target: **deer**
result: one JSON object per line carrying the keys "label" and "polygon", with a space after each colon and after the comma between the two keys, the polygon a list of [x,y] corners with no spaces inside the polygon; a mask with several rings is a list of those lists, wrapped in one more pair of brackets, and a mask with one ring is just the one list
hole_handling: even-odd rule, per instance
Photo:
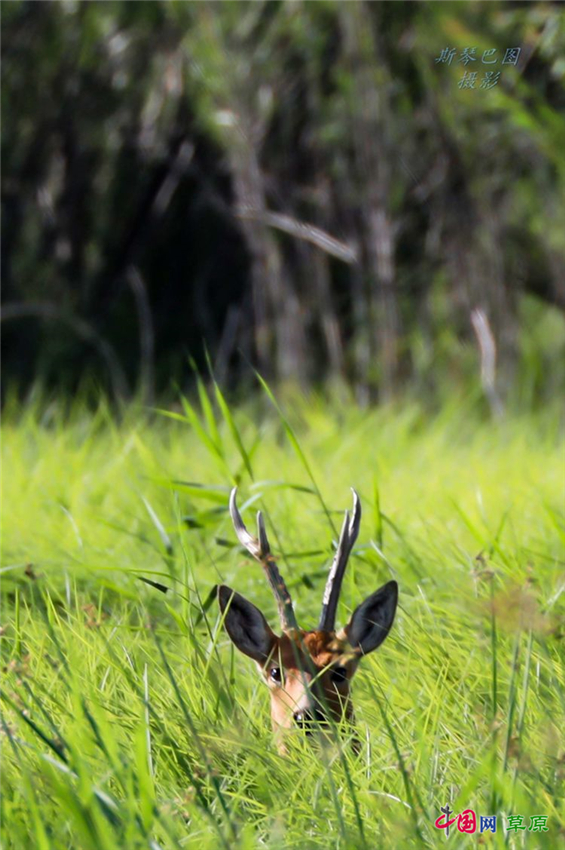
{"label": "deer", "polygon": [[[337,547],[327,579],[318,626],[313,631],[299,628],[290,594],[271,551],[262,514],[257,512],[257,538],[248,531],[237,508],[235,487],[229,497],[229,511],[238,541],[262,566],[277,603],[282,635],[276,635],[259,609],[238,592],[225,585],[217,586],[217,596],[226,631],[235,648],[255,662],[270,691],[272,728],[281,754],[287,753],[286,739],[290,730],[299,728],[308,736],[318,735],[318,740],[335,740],[334,732],[339,729],[354,729],[355,719],[349,686],[362,657],[378,648],[390,632],[395,616],[398,598],[398,583],[393,580],[387,582],[357,606],[344,629],[335,631],[336,612],[345,570],[360,529],[361,507],[359,496],[353,488],[353,512],[346,511]],[[359,741],[353,736],[354,751],[359,752]]]}

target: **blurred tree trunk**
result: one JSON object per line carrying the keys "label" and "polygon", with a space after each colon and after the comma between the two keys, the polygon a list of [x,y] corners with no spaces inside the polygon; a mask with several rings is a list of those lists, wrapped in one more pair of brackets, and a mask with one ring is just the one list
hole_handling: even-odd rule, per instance
{"label": "blurred tree trunk", "polygon": [[442,134],[448,166],[444,191],[445,198],[443,247],[445,263],[450,276],[451,306],[455,320],[466,336],[476,335],[479,352],[483,357],[483,346],[474,316],[482,316],[480,324],[492,338],[493,347],[492,387],[483,386],[493,410],[501,407],[503,397],[510,385],[515,367],[517,338],[516,302],[517,292],[507,288],[501,250],[501,234],[497,234],[496,220],[473,195],[466,176],[466,170],[454,142],[447,135],[444,128]]}
{"label": "blurred tree trunk", "polygon": [[[261,163],[266,131],[271,113],[271,104],[280,82],[281,69],[276,58],[264,54],[257,56],[251,32],[272,14],[270,4],[258,3],[247,7],[246,19],[237,26],[235,18],[232,27],[218,26],[213,14],[204,4],[198,8],[197,49],[204,62],[212,61],[211,72],[221,79],[221,84],[214,92],[213,103],[221,119],[221,133],[231,171],[236,213],[250,255],[254,334],[259,369],[263,375],[285,379],[295,378],[306,385],[308,377],[305,314],[298,290],[293,286],[286,269],[279,241],[267,223],[269,210],[265,178]],[[274,22],[273,31],[278,31]]]}
{"label": "blurred tree trunk", "polygon": [[378,7],[370,10],[365,2],[355,2],[341,7],[340,18],[344,41],[345,60],[351,80],[351,90],[349,99],[354,155],[355,181],[361,209],[365,260],[370,284],[368,299],[370,330],[370,357],[378,359],[379,395],[384,401],[395,393],[399,371],[399,353],[400,319],[395,274],[395,237],[390,205],[390,183],[392,168],[391,144],[387,129],[390,119],[388,104],[390,77],[382,52],[373,33],[373,11],[378,12]]}
{"label": "blurred tree trunk", "polygon": [[331,282],[329,264],[327,255],[315,248],[310,251],[312,275],[316,297],[316,304],[328,361],[327,371],[331,377],[340,379],[344,378],[344,361],[343,348],[340,329],[340,324],[334,306],[331,290]]}
{"label": "blurred tree trunk", "polygon": [[[327,171],[328,161],[331,161],[331,151],[326,150],[321,138],[321,118],[324,107],[324,97],[321,90],[320,77],[327,57],[316,50],[306,50],[305,61],[306,93],[308,114],[315,128],[306,134],[306,152],[313,169],[312,192],[315,210],[313,220],[324,232],[333,232],[335,228],[331,213],[336,208],[336,194],[331,192]],[[305,272],[313,283],[315,306],[325,347],[327,362],[325,373],[339,380],[345,379],[345,361],[342,336],[343,322],[338,315],[332,290],[331,269],[327,254],[323,251],[316,248],[309,250],[305,258]],[[309,19],[306,23],[306,38],[314,39],[316,34]],[[351,244],[351,240],[344,238],[343,243]]]}
{"label": "blurred tree trunk", "polygon": [[298,295],[288,278],[276,238],[263,220],[267,211],[264,182],[259,162],[258,154],[247,133],[243,130],[230,144],[230,158],[237,212],[240,216],[241,226],[250,253],[256,347],[260,371],[264,375],[298,379],[304,383],[307,377],[305,336],[302,310]]}

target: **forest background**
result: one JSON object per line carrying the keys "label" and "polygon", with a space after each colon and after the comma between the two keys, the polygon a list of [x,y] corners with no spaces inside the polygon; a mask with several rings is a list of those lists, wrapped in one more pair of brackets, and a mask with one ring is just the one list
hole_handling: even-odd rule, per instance
{"label": "forest background", "polygon": [[[481,362],[496,406],[515,389],[522,397],[554,395],[563,386],[564,358],[565,36],[561,3],[303,3],[15,2],[3,8],[2,267],[4,392],[14,386],[21,394],[37,383],[71,392],[91,378],[97,388],[127,399],[139,389],[145,402],[193,380],[189,357],[201,371],[209,357],[218,380],[246,389],[255,366],[266,379],[311,386],[345,382],[361,403],[388,399],[413,386],[427,399],[447,383],[447,392],[478,374]],[[494,346],[496,377],[488,359]]]}

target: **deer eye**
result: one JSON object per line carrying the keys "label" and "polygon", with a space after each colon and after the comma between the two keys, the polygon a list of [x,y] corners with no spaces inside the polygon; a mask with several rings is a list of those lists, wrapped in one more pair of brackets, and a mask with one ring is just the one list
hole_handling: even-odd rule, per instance
{"label": "deer eye", "polygon": [[335,667],[331,672],[331,678],[333,682],[337,684],[341,684],[346,681],[347,677],[347,671],[345,667]]}
{"label": "deer eye", "polygon": [[280,684],[282,680],[281,669],[277,667],[273,667],[270,671],[270,676],[271,680],[278,684]]}

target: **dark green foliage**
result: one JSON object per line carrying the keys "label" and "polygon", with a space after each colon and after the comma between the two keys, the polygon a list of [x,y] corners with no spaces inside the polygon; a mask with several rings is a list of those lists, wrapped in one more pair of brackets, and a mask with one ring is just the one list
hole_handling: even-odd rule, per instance
{"label": "dark green foliage", "polygon": [[[561,324],[536,302],[565,307],[562,279],[565,181],[564,9],[561,4],[480,2],[457,3],[129,2],[12,2],[3,7],[2,257],[4,373],[24,390],[38,376],[48,384],[73,390],[86,373],[122,397],[138,388],[147,401],[177,380],[192,381],[187,354],[204,368],[207,348],[219,379],[250,377],[249,361],[267,377],[309,383],[348,380],[361,401],[390,397],[411,381],[425,394],[441,391],[438,374],[460,382],[480,372],[472,311],[484,311],[498,351],[496,385],[489,397],[494,408],[528,373],[528,393],[550,395],[563,386]],[[462,49],[475,46],[478,51],[521,46],[519,64],[502,66],[500,83],[488,91],[459,89]],[[530,340],[538,316],[553,329],[540,348]],[[451,65],[435,62],[445,46],[459,51]]]}

